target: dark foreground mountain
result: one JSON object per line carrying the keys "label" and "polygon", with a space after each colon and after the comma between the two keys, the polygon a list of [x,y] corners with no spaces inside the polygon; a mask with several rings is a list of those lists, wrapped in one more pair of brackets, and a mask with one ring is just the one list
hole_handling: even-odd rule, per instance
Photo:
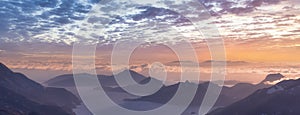
{"label": "dark foreground mountain", "polygon": [[[20,102],[23,102],[24,109],[22,108],[22,103],[16,104],[18,103],[8,102],[3,102],[6,101],[10,101],[8,100],[2,100],[4,105],[1,107],[5,107],[5,104],[8,104],[7,106],[11,108],[15,108],[20,110],[21,111],[27,111],[32,110],[34,111],[39,108],[43,108],[47,109],[46,112],[48,111],[49,115],[53,115],[55,114],[50,114],[51,110],[56,110],[52,112],[58,112],[64,110],[65,112],[69,114],[73,114],[72,109],[76,107],[76,106],[80,104],[80,100],[75,96],[73,94],[62,88],[59,88],[45,87],[38,83],[32,80],[31,80],[24,75],[20,73],[16,73],[12,71],[4,65],[5,64],[0,63],[0,88],[2,88],[0,96],[1,95],[5,99],[8,95],[12,101],[15,100],[20,100]],[[42,106],[42,105],[46,105],[47,106]],[[61,108],[61,110],[58,109]],[[46,108],[49,107],[51,108]],[[37,109],[32,109],[35,108]],[[54,109],[56,108],[57,110]]]}
{"label": "dark foreground mountain", "polygon": [[300,98],[299,100],[300,94],[300,79],[296,80],[291,80],[283,81],[271,87],[259,90],[252,94],[246,98],[239,101],[227,107],[218,109],[210,113],[209,115],[300,115]]}
{"label": "dark foreground mountain", "polygon": [[70,114],[66,112],[62,109],[56,106],[44,105],[42,105],[33,101],[30,100],[25,97],[10,90],[6,88],[0,86],[0,92],[1,90],[0,99],[0,115],[66,115]]}

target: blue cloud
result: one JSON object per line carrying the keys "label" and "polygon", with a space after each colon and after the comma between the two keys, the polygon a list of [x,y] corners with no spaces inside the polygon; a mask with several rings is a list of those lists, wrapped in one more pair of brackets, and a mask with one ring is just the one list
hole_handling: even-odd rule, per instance
{"label": "blue cloud", "polygon": [[59,27],[65,24],[73,23],[74,20],[83,20],[85,16],[89,11],[92,7],[92,3],[96,3],[98,0],[92,0],[90,4],[83,4],[75,0],[20,0],[8,1],[0,1],[1,10],[0,15],[0,24],[1,28],[0,31],[2,40],[4,38],[12,40],[13,39],[19,39],[20,36],[26,39],[34,35],[40,34],[45,32],[52,28]]}
{"label": "blue cloud", "polygon": [[[81,28],[76,21],[84,20],[94,5],[101,1],[99,0],[88,0],[81,2],[84,0],[2,0],[0,3],[0,35],[1,42],[9,41],[13,42],[18,41],[26,41],[30,42],[35,41],[47,41],[45,37],[52,39],[47,42],[72,42],[72,40],[68,40],[67,36],[72,36],[76,34],[73,30],[77,28],[87,32],[90,31],[89,28],[98,28],[97,23],[101,24],[109,21],[109,26],[117,26],[111,28],[106,32],[112,32],[113,36],[120,36],[127,32],[126,30],[138,25],[142,30],[145,30],[149,28],[142,28],[142,26],[150,26],[145,23],[153,21],[165,22],[168,24],[176,24],[189,22],[187,19],[173,11],[165,8],[157,7],[154,5],[144,6],[127,3],[123,3],[113,2],[109,4],[101,4],[106,7],[101,9],[103,12],[108,13],[103,16],[97,16],[89,18],[87,23],[92,24],[92,27]],[[280,0],[198,0],[214,15],[220,15],[228,13],[238,14],[243,13],[251,12],[263,4],[276,4],[280,2]],[[141,10],[140,12],[133,14],[116,15],[111,13],[120,6],[124,6],[123,10],[126,10],[130,7],[135,7],[135,10]],[[90,37],[99,37],[96,39],[103,39],[103,35],[97,35],[96,33],[92,33]],[[165,0],[164,4],[169,5],[173,5],[174,2]],[[160,30],[160,32],[169,32],[166,30]],[[243,6],[237,6],[237,4],[243,4]],[[155,31],[152,33],[156,33],[159,31]],[[106,17],[112,18],[110,20]],[[123,26],[119,25],[123,24]]]}

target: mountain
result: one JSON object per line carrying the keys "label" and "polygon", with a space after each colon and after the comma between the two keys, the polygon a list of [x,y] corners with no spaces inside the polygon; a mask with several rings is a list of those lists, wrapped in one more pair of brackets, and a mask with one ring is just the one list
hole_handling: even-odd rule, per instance
{"label": "mountain", "polygon": [[271,87],[259,90],[252,94],[246,98],[239,101],[227,107],[218,109],[208,114],[209,115],[299,115],[300,113],[300,108],[299,110],[300,102],[300,98],[299,100],[300,92],[300,79],[296,80],[291,80],[283,81]]}
{"label": "mountain", "polygon": [[[119,86],[116,80],[116,77],[121,77],[128,76],[128,72],[134,80],[138,83],[142,82],[148,78],[134,71],[130,70],[125,70],[115,75],[108,76],[104,75],[97,75],[99,81],[103,89],[107,94],[113,101],[117,101],[118,103],[123,101],[123,99],[130,98],[136,98],[136,96],[131,94],[127,92],[122,88],[126,87],[130,87],[133,85],[131,84],[127,84],[127,86]],[[69,75],[64,75],[58,76],[45,82],[44,84],[48,86],[55,87],[64,88],[71,92],[78,97],[80,97],[80,96],[75,85],[73,74],[67,74]],[[88,80],[89,77],[94,77],[93,75],[87,74],[79,74],[82,76],[86,76]],[[93,90],[100,90],[100,87],[96,88]]]}
{"label": "mountain", "polygon": [[153,81],[153,83],[163,83],[163,82],[157,79],[152,77],[147,77],[149,78],[146,78],[140,81],[139,84],[146,84],[150,82],[151,81]]}
{"label": "mountain", "polygon": [[273,82],[277,80],[279,80],[285,77],[281,74],[279,73],[276,74],[270,74],[261,82],[264,83],[269,82]]}
{"label": "mountain", "polygon": [[[265,80],[258,84],[243,83],[239,83],[233,86],[234,87],[228,87],[224,86],[223,85],[222,90],[216,103],[213,107],[222,107],[227,106],[244,98],[248,96],[257,90],[269,87],[272,85],[266,84],[263,83],[269,81],[278,80],[285,76],[283,76],[280,74],[271,74],[267,76]],[[129,99],[126,101],[145,101],[158,103],[163,104],[167,103],[174,95],[176,92],[180,84],[192,85],[198,85],[189,82],[181,82],[183,83],[178,83],[173,85],[167,86],[162,87],[159,91],[151,95],[137,98],[135,99]],[[195,96],[194,99],[190,105],[190,107],[196,107],[200,106],[201,103],[204,97],[204,96],[209,84],[209,82],[199,83],[198,88]],[[211,85],[215,85],[217,84],[213,84]]]}
{"label": "mountain", "polygon": [[[145,77],[144,79],[138,82],[138,84],[144,85],[145,84],[149,83],[151,80],[153,84],[155,84],[159,85],[163,83],[163,82],[159,80],[152,77]],[[135,85],[127,85],[129,86],[121,87],[112,87],[104,89],[107,91],[114,92],[118,92],[125,93],[130,94],[123,89],[124,88],[128,87],[126,88],[135,87]]]}
{"label": "mountain", "polygon": [[[128,76],[128,72],[129,72],[131,76],[136,82],[140,82],[146,78],[146,77],[134,71],[130,70],[125,70],[119,73],[114,76],[114,75],[109,76],[103,75],[97,75],[99,81],[103,87],[114,87],[118,86],[118,85],[115,79],[117,77],[121,77]],[[68,75],[63,75],[55,77],[54,78],[49,80],[43,83],[46,84],[47,86],[56,87],[75,87],[75,84],[73,74],[66,74]],[[93,75],[87,74],[82,74],[85,76],[91,76]],[[130,85],[129,83],[128,85]]]}
{"label": "mountain", "polygon": [[5,88],[10,91],[13,92],[17,93],[19,95],[23,96],[29,100],[42,105],[55,106],[62,108],[62,109],[70,114],[73,114],[72,109],[76,107],[76,106],[80,104],[80,100],[74,95],[68,91],[62,88],[59,88],[45,87],[38,83],[28,78],[24,75],[20,73],[16,73],[11,70],[7,67],[4,64],[0,63],[0,87]]}
{"label": "mountain", "polygon": [[284,78],[284,76],[282,74],[278,73],[276,74],[270,74],[266,76],[266,78],[259,83],[257,84],[243,83],[239,83],[235,85],[232,87],[224,87],[222,91],[222,94],[226,95],[230,97],[233,97],[235,101],[240,100],[248,96],[253,93],[257,90],[270,87],[271,86],[273,85],[266,83],[271,82]]}
{"label": "mountain", "polygon": [[43,105],[40,104],[32,101],[23,96],[12,91],[6,88],[0,86],[0,92],[1,90],[0,99],[0,115],[68,115],[68,113],[64,111],[64,110],[60,108],[55,106]]}
{"label": "mountain", "polygon": [[[205,97],[204,96],[209,84],[209,82],[202,83],[200,84],[196,84],[188,82],[181,82],[183,83],[179,83],[172,85],[168,86],[164,86],[157,92],[151,95],[142,97],[135,99],[131,99],[127,101],[146,101],[158,103],[164,104],[168,102],[175,94],[177,91],[177,90],[181,84],[184,85],[198,85],[198,90],[197,88],[196,94],[193,101],[192,102],[190,106],[200,106],[200,103],[198,103],[203,101],[201,100]],[[234,99],[230,99],[232,98],[226,95],[221,95],[218,100],[217,103],[218,107],[219,106],[225,105],[222,103],[229,103],[224,101],[232,100]],[[215,85],[217,84],[213,84],[211,85]]]}
{"label": "mountain", "polygon": [[249,62],[243,61],[222,61],[212,60],[208,60],[200,63],[202,65],[211,65],[213,63],[226,63],[227,66],[231,66],[244,65],[251,64]]}
{"label": "mountain", "polygon": [[[284,76],[280,74],[269,74],[266,78],[259,83],[257,84],[243,83],[239,83],[233,86],[234,87],[229,87],[223,86],[222,89],[221,93],[215,105],[213,106],[216,108],[220,107],[224,107],[234,103],[250,95],[256,91],[257,90],[270,87],[273,85],[267,84],[266,83],[266,82],[270,82],[282,79]],[[203,99],[208,86],[209,82],[200,83],[198,84],[187,82],[181,82],[183,83],[178,83],[173,85],[167,86],[164,85],[160,90],[153,94],[148,96],[124,99],[124,101],[129,102],[148,102],[160,104],[164,104],[168,102],[173,96],[176,92],[180,84],[191,85],[198,85],[198,88],[195,96],[194,99],[190,105],[190,107],[199,107]],[[123,77],[128,74],[124,71],[122,72],[121,72],[115,76],[102,76],[98,75],[99,80],[106,91],[112,92],[127,93],[127,92],[123,90],[123,88],[118,86],[114,78],[115,77]],[[73,75],[66,75],[62,76],[59,76],[46,82],[48,84],[52,86],[61,87],[65,86],[62,84],[72,84],[68,86],[70,86],[74,87],[74,80],[72,76]],[[156,81],[156,83],[160,83],[163,81],[160,81],[152,77],[144,77],[144,76],[133,71],[129,70],[134,79],[140,84],[145,84],[152,80]],[[130,85],[126,86],[124,87],[130,87]],[[66,77],[67,78],[62,78],[62,77]],[[217,84],[212,84],[215,85]]]}
{"label": "mountain", "polygon": [[[75,85],[74,79],[73,78],[73,74],[64,74],[66,75],[61,75],[47,81],[42,84],[44,84],[51,87],[74,87]],[[93,75],[87,74],[83,74],[80,76],[91,76]]]}
{"label": "mountain", "polygon": [[197,65],[202,66],[210,66],[213,64],[211,63],[221,64],[226,63],[227,66],[231,66],[246,65],[251,64],[251,63],[244,61],[223,61],[211,60],[207,60],[202,62],[198,63],[200,62],[188,61],[173,61],[166,63],[166,65],[171,66],[180,66],[182,64],[189,65],[193,65],[193,66]]}

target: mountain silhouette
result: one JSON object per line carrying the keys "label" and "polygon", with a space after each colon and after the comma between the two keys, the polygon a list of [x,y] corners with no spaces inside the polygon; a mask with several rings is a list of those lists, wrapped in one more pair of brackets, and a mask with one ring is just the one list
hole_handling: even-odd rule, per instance
{"label": "mountain silhouette", "polygon": [[70,115],[62,109],[60,107],[47,105],[42,105],[33,101],[30,100],[23,96],[8,89],[1,86],[0,87],[0,92],[1,90],[0,99],[0,115],[30,115],[34,113],[34,115]]}
{"label": "mountain silhouette", "polygon": [[[272,85],[264,83],[282,79],[284,76],[280,74],[268,74],[264,80],[257,84],[243,83],[239,83],[231,87],[223,86],[221,93],[214,107],[215,108],[224,107],[232,104],[243,99],[256,91],[260,89],[271,87]],[[199,107],[205,95],[209,82],[206,82],[197,84],[189,82],[182,82],[167,86],[164,85],[160,90],[153,94],[148,96],[134,98],[124,99],[124,101],[133,102],[138,102],[138,101],[155,103],[162,104],[162,105],[166,103],[173,97],[177,90],[180,84],[191,85],[198,85],[198,90],[197,88],[196,94],[192,102],[188,107]],[[112,92],[116,92],[127,93],[122,87],[118,86],[114,78],[116,76],[108,76],[98,75],[99,80],[101,84],[105,91]],[[69,84],[68,86],[74,87],[74,82],[73,75],[65,75],[57,77],[45,82],[52,86],[63,87],[63,84]],[[126,72],[127,71],[131,74],[135,81],[139,81],[138,84],[145,84],[152,80],[156,81],[157,84],[163,82],[152,77],[146,77],[131,70],[127,70],[115,75],[118,77],[124,77]],[[130,86],[124,86],[129,88]],[[218,86],[216,84],[211,84]],[[214,94],[217,95],[219,94]],[[110,96],[113,97],[115,96]]]}
{"label": "mountain silhouette", "polygon": [[[146,77],[134,71],[130,70],[124,70],[118,73],[119,74],[109,76],[105,75],[97,75],[99,81],[102,86],[102,87],[106,88],[113,87],[118,87],[118,83],[116,81],[116,77],[121,77],[128,76],[130,74],[133,79],[138,83],[145,79]],[[74,77],[73,74],[65,74],[67,75],[63,75],[55,77],[43,83],[46,84],[47,86],[56,87],[75,87]],[[87,74],[81,74],[81,76],[92,77],[93,77],[93,75]],[[130,85],[129,83],[128,85]]]}
{"label": "mountain silhouette", "polygon": [[[273,85],[265,84],[264,83],[264,82],[269,81],[278,80],[283,77],[285,77],[280,74],[269,74],[261,83],[257,84],[243,83],[239,83],[233,86],[234,87],[229,87],[223,86],[220,94],[215,105],[213,106],[216,108],[220,107],[224,107],[236,102],[250,95],[254,92],[260,89],[271,87]],[[126,101],[145,101],[163,104],[165,104],[170,100],[172,99],[176,92],[180,84],[195,85],[197,85],[189,82],[182,82],[173,85],[167,86],[162,87],[159,91],[151,95],[137,98],[135,99],[129,99]],[[191,104],[190,103],[190,107],[198,107],[201,105],[209,84],[209,82],[206,82],[198,84],[198,89],[197,88],[196,94]],[[222,87],[216,85],[217,84],[211,84],[216,86],[221,88]],[[217,95],[219,94],[214,94]]]}
{"label": "mountain silhouette", "polygon": [[285,77],[281,74],[279,73],[275,74],[269,74],[262,82],[262,83],[267,82],[271,82],[282,79],[283,78]]}
{"label": "mountain silhouette", "polygon": [[218,109],[208,114],[209,115],[299,115],[300,113],[300,108],[299,110],[300,102],[299,104],[300,100],[299,98],[300,94],[300,79],[296,80],[289,80],[283,81],[271,87],[259,90],[244,99],[241,100],[227,107]]}
{"label": "mountain silhouette", "polygon": [[226,95],[230,97],[233,97],[235,101],[240,100],[248,96],[253,93],[257,90],[270,87],[271,86],[273,85],[269,84],[266,84],[266,82],[272,82],[284,78],[284,76],[279,73],[277,74],[270,74],[266,76],[266,78],[259,83],[258,84],[244,83],[239,83],[235,85],[232,87],[223,87],[222,94]]}
{"label": "mountain silhouette", "polygon": [[[102,88],[99,86],[93,90],[98,90],[103,89],[111,99],[113,101],[117,103],[121,102],[124,99],[128,97],[135,97],[135,98],[137,97],[127,92],[122,88],[126,87],[130,87],[134,85],[131,84],[127,84],[126,86],[119,86],[116,80],[116,77],[120,77],[120,78],[128,76],[130,73],[131,77],[138,83],[141,84],[143,84],[139,82],[146,82],[143,80],[146,80],[148,78],[134,71],[130,70],[124,70],[114,75],[109,76],[105,75],[97,75],[97,77]],[[43,83],[45,84],[45,85],[53,87],[64,88],[68,90],[78,97],[79,98],[80,96],[76,87],[74,80],[74,75],[72,74],[66,74],[68,75],[63,75],[55,77]],[[79,75],[87,78],[85,79],[88,79],[92,77],[95,77],[95,75],[85,74],[81,74]],[[116,92],[117,93],[121,93],[125,95],[127,96],[120,97],[119,95],[116,95]]]}
{"label": "mountain silhouette", "polygon": [[70,114],[74,114],[73,113],[72,109],[76,107],[76,106],[80,104],[80,100],[74,95],[68,91],[62,88],[45,87],[38,83],[28,78],[24,75],[20,73],[16,73],[11,70],[6,66],[4,64],[0,63],[0,87],[7,89],[9,91],[14,92],[19,95],[22,96],[31,101],[42,105],[55,106],[62,108],[62,109]]}

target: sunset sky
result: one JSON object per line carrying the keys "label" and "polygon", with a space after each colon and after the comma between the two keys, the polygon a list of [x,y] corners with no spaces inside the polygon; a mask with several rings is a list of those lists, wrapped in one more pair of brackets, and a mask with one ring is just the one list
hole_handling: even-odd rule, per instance
{"label": "sunset sky", "polygon": [[[192,44],[196,51],[201,68],[194,70],[203,72],[203,80],[209,80],[210,65],[208,60],[211,60],[210,51],[205,40],[215,38],[205,38],[192,23],[202,23],[200,30],[210,31],[217,36],[224,40],[227,64],[227,74],[226,79],[247,82],[256,83],[263,79],[269,73],[281,73],[289,77],[300,77],[300,0],[198,0],[203,4],[205,9],[194,11],[191,0],[167,1],[154,0],[150,2],[141,0],[138,2],[127,0],[115,0],[110,2],[97,4],[98,0],[74,0],[69,1],[63,0],[38,1],[26,0],[1,0],[0,4],[5,4],[0,11],[0,61],[3,63],[16,70],[24,73],[41,82],[60,74],[72,72],[72,49],[75,42],[91,43],[92,44],[97,43],[96,58],[96,66],[99,74],[110,74],[110,63],[111,55],[114,44],[120,40],[143,40],[146,44],[137,48],[132,55],[129,68],[145,74],[153,62],[160,62],[164,64],[167,70],[173,78],[168,78],[172,81],[177,81],[176,77],[180,71],[179,61],[175,54],[167,45],[172,45],[187,50],[181,44],[182,41],[187,41]],[[171,10],[170,7],[181,10],[186,17],[179,13]],[[187,60],[179,60],[187,63],[194,63]],[[203,14],[204,11],[209,12],[210,16]],[[215,33],[214,29],[217,29],[219,33]],[[187,20],[191,18],[194,20]]]}

